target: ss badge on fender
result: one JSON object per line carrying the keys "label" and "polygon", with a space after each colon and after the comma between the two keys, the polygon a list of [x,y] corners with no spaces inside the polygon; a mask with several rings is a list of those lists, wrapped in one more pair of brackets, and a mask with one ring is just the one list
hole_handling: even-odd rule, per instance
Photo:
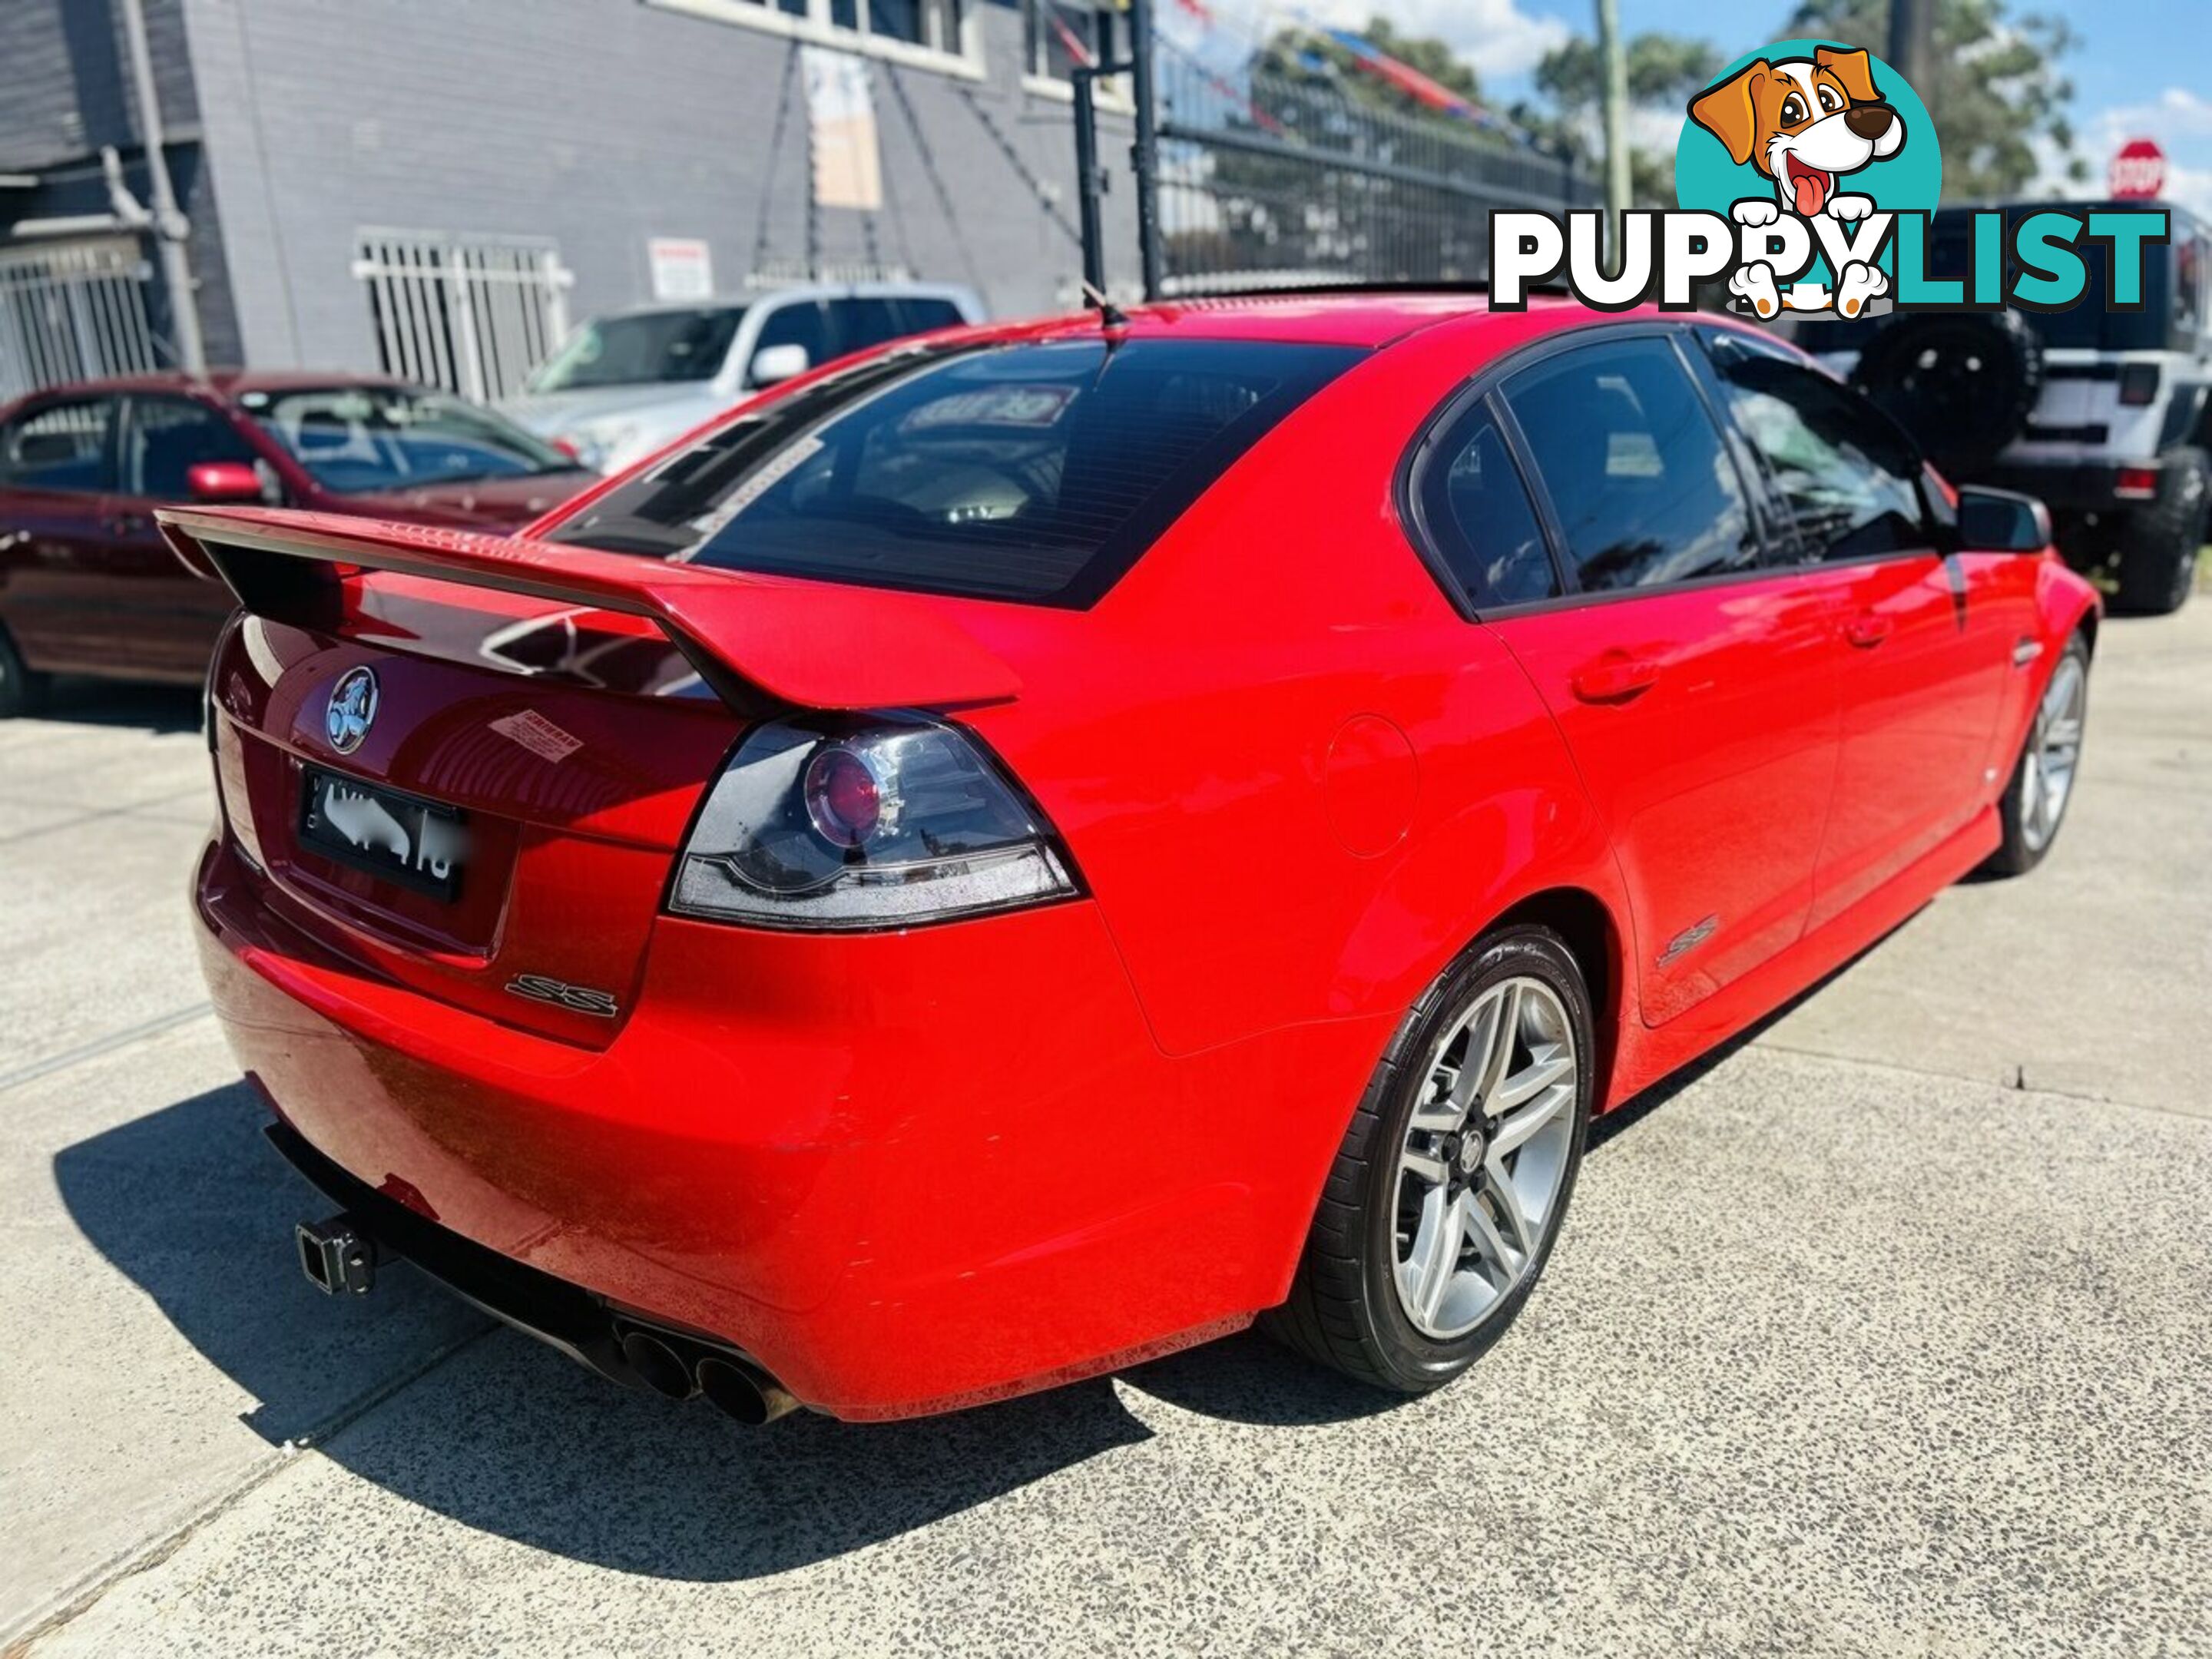
{"label": "ss badge on fender", "polygon": [[511,994],[597,1017],[611,1018],[617,1016],[619,1006],[611,994],[533,974],[520,974],[511,980],[504,988]]}

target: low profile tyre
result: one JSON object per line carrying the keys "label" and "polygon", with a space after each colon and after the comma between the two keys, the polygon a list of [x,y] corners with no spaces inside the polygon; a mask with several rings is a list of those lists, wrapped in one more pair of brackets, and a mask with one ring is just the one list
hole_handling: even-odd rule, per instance
{"label": "low profile tyre", "polygon": [[1522,927],[1503,930],[1475,945],[1417,1004],[1371,1079],[1336,1157],[1288,1303],[1267,1316],[1267,1328],[1286,1345],[1361,1382],[1399,1393],[1422,1394],[1451,1381],[1498,1338],[1531,1291],[1549,1256],[1577,1177],[1591,1108],[1594,1018],[1583,976],[1561,939],[1547,929]]}
{"label": "low profile tyre", "polygon": [[0,720],[34,711],[43,700],[46,686],[46,678],[26,668],[20,653],[4,627],[0,629]]}
{"label": "low profile tyre", "polygon": [[2197,556],[2206,534],[2208,512],[2212,512],[2212,463],[2201,449],[2174,451],[2165,462],[2170,476],[2159,501],[2131,515],[2120,538],[2115,608],[2132,615],[2166,615],[2181,609],[2193,590]]}
{"label": "low profile tyre", "polygon": [[1984,867],[1991,873],[2008,876],[2026,873],[2043,860],[2057,836],[2073,793],[2081,754],[2086,714],[2089,659],[2086,641],[2079,633],[2069,638],[2049,678],[2012,777],[1998,806],[2004,840]]}

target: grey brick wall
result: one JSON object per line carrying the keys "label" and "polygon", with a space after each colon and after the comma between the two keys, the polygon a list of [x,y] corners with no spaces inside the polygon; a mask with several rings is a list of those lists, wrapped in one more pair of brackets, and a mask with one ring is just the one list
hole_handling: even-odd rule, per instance
{"label": "grey brick wall", "polygon": [[[374,367],[368,298],[349,269],[362,228],[552,238],[576,277],[571,317],[649,298],[648,237],[699,237],[710,243],[718,287],[738,289],[751,264],[764,192],[769,194],[769,255],[790,261],[804,254],[806,197],[799,91],[775,177],[765,165],[789,44],[757,30],[623,0],[183,0],[244,357],[257,366]],[[878,254],[929,278],[974,283],[997,315],[1022,315],[1064,305],[1079,263],[1073,242],[1052,222],[977,112],[983,111],[1033,173],[1057,185],[1065,217],[1075,218],[1068,105],[1020,88],[1021,17],[1012,5],[981,0],[986,82],[871,60],[889,206],[873,224]],[[867,228],[857,213],[829,211],[820,220],[824,258],[865,258]],[[1123,179],[1109,199],[1120,277],[1134,264],[1129,193]],[[924,142],[918,144],[890,82],[894,74],[908,93]],[[953,202],[943,211],[922,158],[926,148]],[[1127,131],[1111,130],[1104,146],[1119,161]]]}
{"label": "grey brick wall", "polygon": [[[121,15],[106,0],[0,0],[0,171],[33,172],[96,154],[104,143],[127,149],[138,143],[131,112]],[[143,7],[163,117],[173,137],[189,142],[197,115],[189,57],[185,43],[184,0],[144,0]]]}

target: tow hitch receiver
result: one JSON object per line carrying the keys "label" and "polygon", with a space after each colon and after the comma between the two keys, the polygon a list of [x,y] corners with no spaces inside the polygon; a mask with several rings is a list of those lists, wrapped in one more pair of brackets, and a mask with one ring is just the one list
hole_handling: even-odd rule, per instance
{"label": "tow hitch receiver", "polygon": [[378,1248],[348,1214],[342,1212],[318,1223],[298,1223],[295,1231],[302,1270],[317,1289],[328,1295],[366,1295],[374,1286]]}

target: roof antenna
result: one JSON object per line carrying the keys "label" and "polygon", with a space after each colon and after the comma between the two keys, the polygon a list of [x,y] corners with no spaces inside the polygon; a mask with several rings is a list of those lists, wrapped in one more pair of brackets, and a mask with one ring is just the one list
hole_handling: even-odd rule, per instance
{"label": "roof antenna", "polygon": [[1083,293],[1099,313],[1102,329],[1110,331],[1127,329],[1129,319],[1103,291],[1087,280],[1081,280],[1080,284]]}

